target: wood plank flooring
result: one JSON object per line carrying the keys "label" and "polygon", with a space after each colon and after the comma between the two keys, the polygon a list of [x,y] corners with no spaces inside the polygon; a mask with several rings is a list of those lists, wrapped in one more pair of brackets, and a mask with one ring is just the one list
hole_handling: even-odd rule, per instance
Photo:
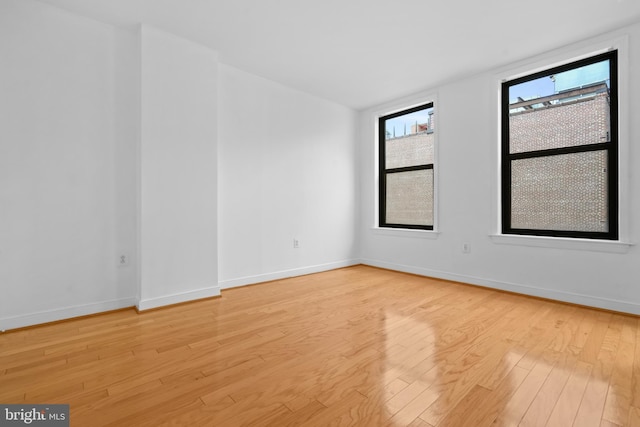
{"label": "wood plank flooring", "polygon": [[358,266],[225,291],[222,297],[138,314],[133,309],[0,334],[0,403],[70,403],[72,426],[401,426],[424,427],[459,426],[544,426],[609,427],[640,426],[640,331],[638,318],[368,267]]}

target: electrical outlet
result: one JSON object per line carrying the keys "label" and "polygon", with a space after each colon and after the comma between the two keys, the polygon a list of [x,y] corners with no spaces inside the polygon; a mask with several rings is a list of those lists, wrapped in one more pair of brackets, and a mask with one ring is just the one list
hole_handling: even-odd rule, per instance
{"label": "electrical outlet", "polygon": [[300,243],[298,239],[296,238],[294,238],[293,241],[293,248],[298,248],[300,247]]}
{"label": "electrical outlet", "polygon": [[120,254],[118,257],[117,262],[118,266],[122,267],[130,265],[129,264],[129,256],[126,254]]}

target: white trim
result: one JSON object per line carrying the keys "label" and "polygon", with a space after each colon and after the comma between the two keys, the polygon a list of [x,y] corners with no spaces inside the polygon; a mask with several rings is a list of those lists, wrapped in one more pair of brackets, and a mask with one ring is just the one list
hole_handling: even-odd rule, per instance
{"label": "white trim", "polygon": [[619,239],[623,241],[630,241],[631,195],[631,181],[630,183],[631,169],[630,130],[631,126],[630,103],[629,50],[629,35],[617,39],[613,45],[618,51],[618,124],[619,128],[618,141],[618,168],[619,180],[618,184],[619,200]]}
{"label": "white trim", "polygon": [[440,232],[429,230],[412,229],[396,228],[372,227],[371,230],[374,234],[384,236],[400,237],[411,238],[417,238],[435,240],[440,236]]}
{"label": "white trim", "polygon": [[185,292],[147,299],[140,299],[137,305],[138,311],[142,311],[165,306],[186,302],[195,301],[201,299],[219,296],[221,295],[220,286],[214,286],[210,287]]}
{"label": "white trim", "polygon": [[567,249],[587,251],[613,253],[627,253],[634,244],[620,241],[585,239],[563,238],[539,236],[494,234],[496,235],[490,235],[491,240],[497,244],[513,245],[560,249]]}
{"label": "white trim", "polygon": [[479,286],[531,296],[575,304],[590,307],[598,308],[637,315],[640,315],[640,304],[607,298],[596,297],[588,295],[554,290],[527,285],[498,281],[446,272],[405,265],[390,263],[382,261],[367,259],[363,259],[361,264],[397,271],[409,273],[427,277],[449,280],[466,284]]}
{"label": "white trim", "polygon": [[137,300],[133,297],[121,299],[106,301],[95,303],[72,306],[51,310],[42,311],[18,316],[10,317],[0,318],[0,331],[2,331],[19,328],[68,319],[110,311],[135,306]]}
{"label": "white trim", "polygon": [[352,259],[353,260],[348,260],[318,265],[266,273],[257,275],[225,280],[220,282],[220,287],[223,289],[227,289],[249,285],[276,280],[322,272],[357,265],[361,263],[360,260]]}
{"label": "white trim", "polygon": [[[631,171],[629,161],[630,146],[629,131],[630,127],[629,100],[629,35],[625,32],[612,35],[601,36],[555,50],[499,69],[493,73],[493,81],[491,94],[497,117],[493,122],[493,133],[496,137],[492,167],[493,175],[491,181],[495,184],[492,188],[492,222],[489,234],[494,243],[555,248],[563,248],[604,252],[625,253],[632,244],[630,237],[630,215],[631,211],[630,198],[630,179]],[[502,82],[600,54],[614,49],[618,50],[618,125],[619,129],[618,142],[618,156],[619,204],[618,208],[619,230],[619,240],[615,242],[584,239],[570,239],[547,237],[538,239],[533,236],[517,236],[501,234],[502,225],[501,220],[501,102],[500,91]],[[577,244],[569,244],[566,240],[575,240]]]}
{"label": "white trim", "polygon": [[136,64],[136,100],[137,104],[135,121],[136,123],[136,147],[135,172],[136,180],[135,184],[136,188],[136,218],[136,228],[135,232],[136,244],[135,251],[136,255],[135,262],[135,281],[137,302],[141,300],[142,290],[142,267],[143,263],[142,250],[142,136],[142,53],[142,25],[141,23],[136,26],[136,47],[137,51]]}

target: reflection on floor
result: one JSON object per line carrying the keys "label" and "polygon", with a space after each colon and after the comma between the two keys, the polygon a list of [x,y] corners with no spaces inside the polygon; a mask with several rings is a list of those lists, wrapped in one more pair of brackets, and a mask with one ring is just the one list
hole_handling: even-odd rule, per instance
{"label": "reflection on floor", "polygon": [[362,266],[353,267],[225,291],[222,297],[138,314],[133,309],[0,334],[0,403],[70,403],[72,426],[143,426],[174,425],[207,426],[275,425],[450,426],[640,426],[640,355],[638,318]]}

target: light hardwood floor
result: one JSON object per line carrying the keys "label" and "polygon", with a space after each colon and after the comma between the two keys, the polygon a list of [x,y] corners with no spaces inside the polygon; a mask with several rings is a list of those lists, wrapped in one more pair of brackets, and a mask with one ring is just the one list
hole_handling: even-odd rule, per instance
{"label": "light hardwood floor", "polygon": [[362,266],[353,267],[225,291],[221,297],[138,314],[133,309],[0,334],[0,403],[70,403],[72,426],[242,426],[336,425],[437,427],[444,426],[640,426],[640,355],[638,318]]}

